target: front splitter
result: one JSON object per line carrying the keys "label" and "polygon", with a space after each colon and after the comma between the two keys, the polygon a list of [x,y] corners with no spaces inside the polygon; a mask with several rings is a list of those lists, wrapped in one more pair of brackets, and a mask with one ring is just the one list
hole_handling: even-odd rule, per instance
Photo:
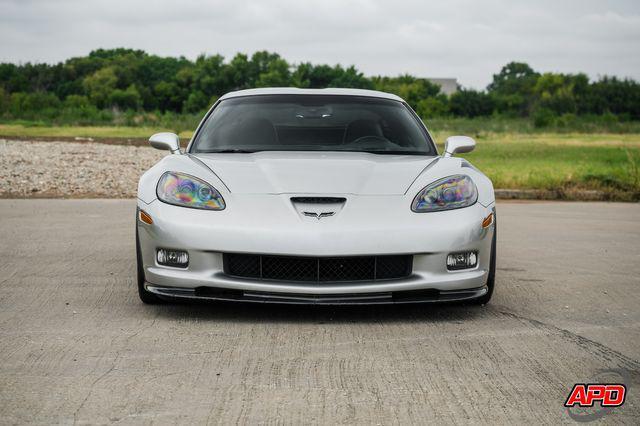
{"label": "front splitter", "polygon": [[324,294],[286,293],[249,291],[222,288],[200,287],[192,289],[162,286],[146,283],[145,288],[150,292],[155,294],[161,298],[169,300],[174,299],[211,300],[263,303],[325,305],[360,305],[383,304],[418,303],[438,303],[455,302],[471,300],[484,296],[488,290],[486,286],[470,289],[445,291],[433,289],[414,290],[373,293]]}

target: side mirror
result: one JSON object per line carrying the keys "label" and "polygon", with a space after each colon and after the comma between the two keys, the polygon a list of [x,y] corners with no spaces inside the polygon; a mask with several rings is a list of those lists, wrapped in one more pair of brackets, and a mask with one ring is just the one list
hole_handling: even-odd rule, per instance
{"label": "side mirror", "polygon": [[168,132],[162,132],[154,134],[150,137],[149,142],[151,146],[157,149],[164,150],[169,150],[173,154],[180,154],[180,149],[179,138],[176,134]]}
{"label": "side mirror", "polygon": [[465,153],[473,151],[475,147],[476,143],[474,139],[470,137],[466,136],[451,136],[446,139],[445,144],[445,151],[443,155],[445,157],[449,157],[457,153]]}

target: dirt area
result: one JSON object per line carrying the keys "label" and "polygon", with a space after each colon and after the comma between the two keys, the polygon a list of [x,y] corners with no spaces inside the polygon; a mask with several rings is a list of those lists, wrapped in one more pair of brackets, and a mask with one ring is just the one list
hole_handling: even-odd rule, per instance
{"label": "dirt area", "polygon": [[4,140],[0,139],[0,198],[26,198],[57,197],[80,198],[84,197],[127,198],[136,197],[137,183],[141,174],[167,154],[146,146],[122,145],[88,142],[64,142]]}

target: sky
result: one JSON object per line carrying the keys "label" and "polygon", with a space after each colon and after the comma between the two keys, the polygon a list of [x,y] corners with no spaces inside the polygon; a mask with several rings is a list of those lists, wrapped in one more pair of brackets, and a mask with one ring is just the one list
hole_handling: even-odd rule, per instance
{"label": "sky", "polygon": [[524,61],[540,72],[586,73],[594,79],[604,75],[613,75],[640,80],[640,0],[437,0],[261,0],[206,1],[202,0],[171,1],[167,0],[0,0],[0,61],[17,63],[34,62],[56,63],[72,57],[85,55],[97,48],[129,47],[164,56],[183,56],[193,59],[200,54],[221,54],[229,59],[238,52],[250,54],[259,50],[277,52],[290,62],[303,62],[354,65],[366,75],[395,75],[406,73],[422,77],[452,77],[465,87],[483,89],[503,65],[511,61]]}

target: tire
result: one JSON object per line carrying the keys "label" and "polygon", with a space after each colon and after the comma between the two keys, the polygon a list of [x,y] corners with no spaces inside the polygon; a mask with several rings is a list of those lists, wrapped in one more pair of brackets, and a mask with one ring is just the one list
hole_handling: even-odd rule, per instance
{"label": "tire", "polygon": [[491,255],[489,273],[486,285],[488,289],[487,293],[483,296],[469,301],[470,304],[477,305],[483,305],[487,304],[491,300],[495,285],[496,265],[496,257],[497,251],[496,247],[497,235],[497,224],[496,217],[494,211],[494,232],[492,240],[491,249]]}
{"label": "tire", "polygon": [[138,214],[136,214],[136,255],[137,277],[137,283],[139,296],[141,301],[146,304],[159,304],[164,301],[154,294],[148,291],[144,288],[145,278],[141,255],[138,227]]}

